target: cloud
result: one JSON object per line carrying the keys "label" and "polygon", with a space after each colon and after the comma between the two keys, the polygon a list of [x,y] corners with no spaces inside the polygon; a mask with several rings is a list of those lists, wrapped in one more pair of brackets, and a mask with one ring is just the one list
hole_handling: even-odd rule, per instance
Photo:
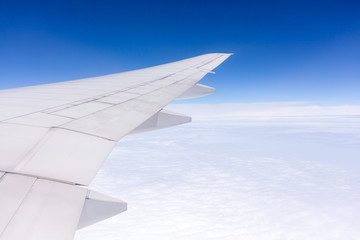
{"label": "cloud", "polygon": [[130,207],[127,212],[78,232],[75,239],[100,239],[104,240],[117,239],[157,239],[213,239],[359,239],[360,183],[359,167],[360,151],[358,147],[360,143],[358,118],[360,106],[345,106],[331,107],[313,106],[300,103],[263,104],[189,105],[173,105],[169,108],[194,115],[194,123],[169,129],[126,137],[118,145],[93,182],[91,188],[127,201]]}

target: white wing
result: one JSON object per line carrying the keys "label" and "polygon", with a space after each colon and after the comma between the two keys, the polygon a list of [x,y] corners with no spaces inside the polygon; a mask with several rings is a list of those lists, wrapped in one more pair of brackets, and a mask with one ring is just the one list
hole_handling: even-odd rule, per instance
{"label": "white wing", "polygon": [[231,54],[208,54],[176,62],[129,72],[79,80],[0,91],[0,151],[1,155],[0,166],[0,239],[72,239],[77,226],[83,227],[115,214],[126,210],[126,203],[76,186],[89,184],[117,142],[123,137],[129,134],[157,129],[191,121],[190,117],[170,112],[162,109],[173,100],[202,96],[212,93],[215,89],[196,83],[205,75],[224,61]]}

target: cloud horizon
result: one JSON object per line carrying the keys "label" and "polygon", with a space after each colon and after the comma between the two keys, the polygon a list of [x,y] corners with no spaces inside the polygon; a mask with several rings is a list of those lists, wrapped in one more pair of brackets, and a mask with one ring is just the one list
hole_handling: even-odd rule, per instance
{"label": "cloud horizon", "polygon": [[200,105],[170,105],[169,109],[194,116],[194,123],[163,130],[130,136],[121,140],[90,187],[120,198],[129,203],[129,210],[125,213],[80,231],[76,235],[76,240],[89,239],[111,240],[116,239],[185,239],[245,239],[249,240],[262,239],[358,239],[360,235],[358,228],[360,221],[357,213],[360,209],[359,167],[360,151],[358,147],[360,143],[360,124],[358,120],[359,106],[317,106],[300,103],[271,103],[267,104],[238,104]]}

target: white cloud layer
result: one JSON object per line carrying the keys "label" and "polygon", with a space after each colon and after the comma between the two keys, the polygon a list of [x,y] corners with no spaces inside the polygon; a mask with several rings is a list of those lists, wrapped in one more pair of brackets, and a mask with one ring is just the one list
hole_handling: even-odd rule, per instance
{"label": "white cloud layer", "polygon": [[103,193],[117,197],[128,202],[129,208],[127,212],[78,232],[75,239],[107,240],[114,239],[149,240],[178,239],[182,240],[255,239],[360,239],[360,167],[360,106],[337,106],[332,107],[316,106],[300,103],[268,103],[262,104],[182,105],[171,105],[171,109],[194,116],[194,123],[160,131],[126,137],[118,145],[93,182],[91,188]]}

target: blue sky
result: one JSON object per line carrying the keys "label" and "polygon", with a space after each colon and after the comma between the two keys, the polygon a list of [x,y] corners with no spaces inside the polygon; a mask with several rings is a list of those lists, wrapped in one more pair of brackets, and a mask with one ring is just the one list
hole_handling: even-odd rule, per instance
{"label": "blue sky", "polygon": [[206,76],[203,83],[216,87],[219,91],[212,96],[190,101],[199,103],[249,102],[307,101],[322,104],[360,104],[360,3],[353,1],[184,1],[64,1],[1,1],[0,14],[0,89],[69,80],[114,73],[151,66],[211,52],[232,52],[236,54],[217,69],[217,74]]}

